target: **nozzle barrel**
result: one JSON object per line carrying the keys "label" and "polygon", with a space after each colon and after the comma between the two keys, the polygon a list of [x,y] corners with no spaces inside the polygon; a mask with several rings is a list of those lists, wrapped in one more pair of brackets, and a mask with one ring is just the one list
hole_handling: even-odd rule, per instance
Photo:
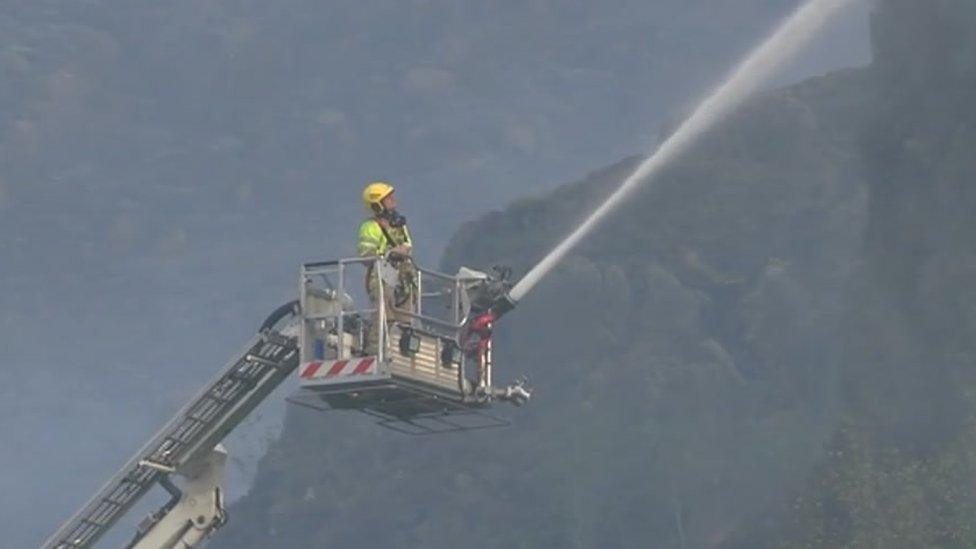
{"label": "nozzle barrel", "polygon": [[497,318],[499,318],[515,308],[517,304],[517,301],[513,299],[509,293],[506,293],[495,299],[491,306],[491,310]]}

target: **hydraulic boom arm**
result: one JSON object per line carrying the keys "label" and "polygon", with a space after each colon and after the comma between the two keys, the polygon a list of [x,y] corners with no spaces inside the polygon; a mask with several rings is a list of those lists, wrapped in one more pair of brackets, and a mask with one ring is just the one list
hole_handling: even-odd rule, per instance
{"label": "hydraulic boom arm", "polygon": [[[217,445],[234,428],[276,387],[292,373],[299,363],[298,343],[296,336],[283,334],[281,328],[296,315],[296,303],[289,303],[275,311],[265,322],[256,336],[201,392],[192,399],[140,450],[70,519],[42,545],[44,549],[90,548],[147,492],[158,482],[174,495],[174,500],[152,516],[132,545],[140,548],[141,538],[151,535],[177,542],[183,539],[201,539],[223,523],[221,497],[216,482],[222,473],[224,453]],[[209,511],[179,519],[184,510],[183,502],[190,502],[189,496]],[[171,473],[179,474],[187,479],[182,493],[168,480]],[[163,531],[172,524],[172,532]]]}

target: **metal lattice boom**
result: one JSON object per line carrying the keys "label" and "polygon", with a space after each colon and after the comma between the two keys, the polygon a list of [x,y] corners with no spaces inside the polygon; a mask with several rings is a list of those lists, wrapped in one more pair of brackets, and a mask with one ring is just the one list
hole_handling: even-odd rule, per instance
{"label": "metal lattice boom", "polygon": [[299,361],[297,340],[270,330],[262,330],[222,372],[182,409],[96,493],[89,502],[44,543],[43,549],[89,548],[147,492],[165,475],[176,470],[201,452],[208,452],[297,367]]}

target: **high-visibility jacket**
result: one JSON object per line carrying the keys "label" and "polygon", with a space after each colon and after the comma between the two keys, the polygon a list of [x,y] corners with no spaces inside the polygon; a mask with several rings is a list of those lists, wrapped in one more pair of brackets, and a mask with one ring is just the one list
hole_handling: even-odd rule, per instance
{"label": "high-visibility jacket", "polygon": [[383,256],[390,249],[403,244],[412,246],[412,242],[408,228],[404,226],[399,228],[389,228],[385,232],[376,219],[370,218],[363,222],[360,228],[357,247],[358,256]]}

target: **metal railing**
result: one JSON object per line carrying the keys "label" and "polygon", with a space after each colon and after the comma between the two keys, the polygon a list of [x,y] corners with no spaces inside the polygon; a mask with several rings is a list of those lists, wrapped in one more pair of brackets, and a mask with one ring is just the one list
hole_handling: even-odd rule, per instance
{"label": "metal railing", "polygon": [[[386,327],[385,294],[386,289],[379,278],[379,273],[375,266],[378,258],[353,258],[325,262],[309,263],[302,266],[300,300],[302,315],[302,324],[300,344],[304,356],[309,356],[308,321],[334,321],[327,329],[335,332],[336,342],[336,360],[344,360],[349,358],[350,349],[346,346],[347,320],[351,317],[365,318],[376,315],[375,321],[378,326],[377,335],[378,360],[382,363],[388,335]],[[376,276],[378,294],[374,306],[362,308],[352,308],[354,298],[346,290],[349,268],[355,265],[363,266],[366,270],[363,279],[363,291],[368,281],[366,276]],[[331,299],[335,310],[330,314],[318,314],[312,311],[310,295],[316,293],[313,283],[317,280],[325,284],[326,296],[316,296]],[[359,343],[360,349],[366,344],[361,335]]]}
{"label": "metal railing", "polygon": [[[421,267],[407,256],[397,260],[409,262],[414,286],[409,296],[411,301],[391,311],[387,292],[395,291],[383,278],[384,269],[395,269],[387,258],[373,257],[358,257],[303,264],[301,275],[301,293],[302,326],[300,341],[303,357],[312,356],[317,351],[329,352],[330,337],[334,337],[334,356],[315,356],[315,360],[323,359],[348,360],[357,352],[361,355],[373,354],[372,347],[367,354],[367,339],[374,336],[375,352],[382,371],[388,374],[389,350],[395,348],[397,342],[390,342],[392,324],[414,332],[452,342],[460,351],[463,347],[470,306],[465,292],[468,285],[479,282],[479,278],[454,276]],[[465,371],[463,351],[457,370],[459,386],[463,386]],[[372,302],[366,307],[354,306],[356,293],[363,301]],[[352,317],[359,321],[359,334],[349,329]],[[491,377],[490,372],[480,372],[479,386]],[[317,311],[316,306],[326,302],[332,307],[326,312]],[[440,300],[447,312],[438,313],[434,302]],[[321,341],[323,335],[326,343],[322,349],[312,348]],[[367,286],[372,286],[376,295],[369,297]],[[374,325],[368,330],[362,328],[366,322]],[[362,276],[349,276],[353,271],[360,271]],[[358,287],[351,285],[349,280],[357,280]]]}

